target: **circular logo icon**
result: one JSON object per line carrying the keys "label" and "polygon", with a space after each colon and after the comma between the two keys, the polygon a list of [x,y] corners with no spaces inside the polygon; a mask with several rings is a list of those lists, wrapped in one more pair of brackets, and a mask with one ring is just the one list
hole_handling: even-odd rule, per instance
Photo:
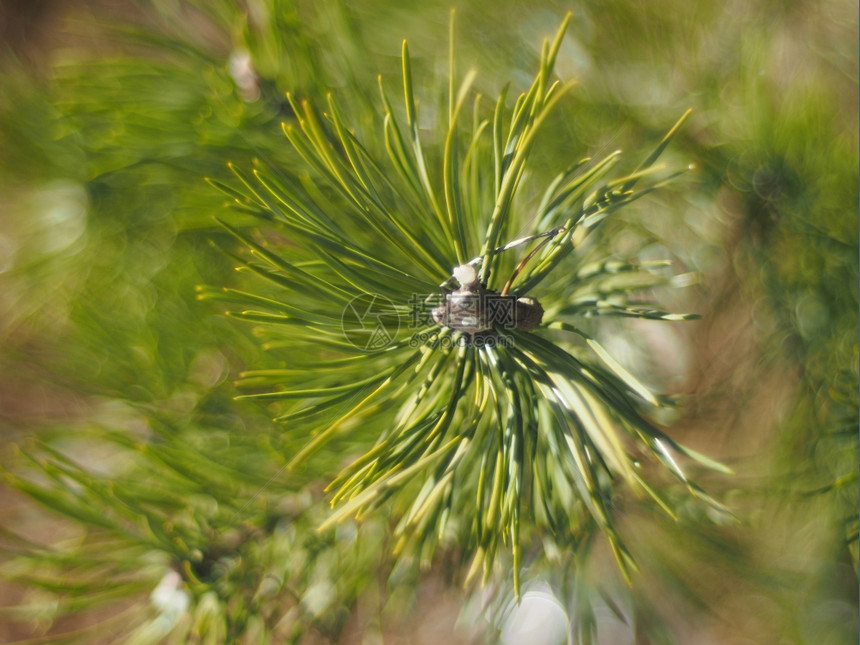
{"label": "circular logo icon", "polygon": [[374,351],[382,349],[394,341],[396,335],[399,330],[399,314],[394,304],[387,297],[377,294],[361,294],[350,301],[344,309],[342,316],[342,330],[345,337],[355,347],[369,351]]}

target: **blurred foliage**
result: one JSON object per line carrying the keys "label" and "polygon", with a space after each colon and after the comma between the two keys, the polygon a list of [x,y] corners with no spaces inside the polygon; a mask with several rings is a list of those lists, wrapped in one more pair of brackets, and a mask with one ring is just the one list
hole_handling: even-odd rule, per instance
{"label": "blurred foliage", "polygon": [[[392,538],[381,518],[318,535],[312,529],[324,521],[322,478],[286,469],[292,438],[252,401],[236,399],[232,382],[244,370],[279,366],[246,330],[194,299],[196,285],[245,285],[231,258],[209,243],[237,252],[239,244],[211,218],[222,213],[223,196],[202,180],[231,181],[226,162],[248,169],[258,162],[294,174],[302,168],[279,127],[294,117],[285,92],[323,106],[330,90],[363,132],[376,132],[377,72],[389,86],[400,79],[400,41],[407,38],[421,96],[445,95],[449,73],[439,44],[447,42],[449,3],[223,1],[53,5],[56,29],[30,48],[5,51],[0,96],[0,190],[5,206],[0,228],[0,429],[13,446],[2,459],[8,482],[55,513],[40,516],[10,490],[4,522],[5,575],[23,586],[6,608],[6,640],[33,636],[89,642],[157,642],[171,629],[174,642],[250,642],[348,639],[352,633],[389,634],[407,618],[413,637],[431,620],[438,640],[475,639],[504,627],[512,592],[500,582],[461,606],[470,629],[454,628],[456,617],[427,616],[427,585],[463,583],[457,559],[440,553],[428,578],[391,562]],[[857,16],[852,2],[735,3],[618,1],[578,5],[555,64],[558,75],[579,82],[545,126],[554,145],[540,146],[529,161],[533,174],[550,178],[574,158],[624,149],[629,160],[653,146],[676,116],[693,106],[693,115],[663,156],[670,167],[698,166],[694,180],[676,182],[602,228],[606,249],[646,261],[667,257],[702,276],[698,290],[658,291],[656,300],[673,310],[694,310],[705,316],[694,328],[661,332],[642,326],[595,326],[595,337],[646,385],[663,391],[685,386],[690,394],[670,434],[731,464],[738,475],[730,480],[701,477],[706,489],[726,500],[743,523],[716,528],[703,520],[707,512],[664,489],[681,510],[675,523],[629,499],[617,499],[615,516],[641,569],[630,589],[616,578],[599,542],[583,542],[572,569],[536,566],[524,572],[525,585],[546,580],[564,603],[575,633],[587,640],[596,625],[598,643],[650,638],[681,642],[839,643],[857,639]],[[539,42],[553,33],[569,5],[550,2],[457,3],[459,75],[476,65],[475,89],[492,97],[512,78],[511,96],[526,89],[540,58]],[[320,474],[340,471],[345,456],[326,450],[316,458]],[[422,104],[425,115],[446,107]]]}

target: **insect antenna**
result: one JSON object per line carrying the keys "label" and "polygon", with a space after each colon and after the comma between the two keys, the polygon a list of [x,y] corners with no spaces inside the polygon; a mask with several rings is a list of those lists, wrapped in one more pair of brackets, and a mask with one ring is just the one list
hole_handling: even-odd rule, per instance
{"label": "insect antenna", "polygon": [[501,248],[505,250],[517,244],[523,243],[539,237],[545,237],[529,254],[524,257],[515,269],[506,283],[500,294],[502,296],[506,296],[509,292],[512,285],[517,276],[531,259],[549,242],[557,235],[565,230],[565,226],[558,226],[550,231],[518,240],[510,243]]}
{"label": "insect antenna", "polygon": [[[497,247],[493,251],[493,255],[495,255],[519,245],[523,244],[542,237],[548,237],[551,239],[561,232],[565,230],[564,226],[559,226],[546,232],[528,236],[511,241],[502,246]],[[484,258],[483,256],[478,256],[466,263],[476,267],[482,262]]]}

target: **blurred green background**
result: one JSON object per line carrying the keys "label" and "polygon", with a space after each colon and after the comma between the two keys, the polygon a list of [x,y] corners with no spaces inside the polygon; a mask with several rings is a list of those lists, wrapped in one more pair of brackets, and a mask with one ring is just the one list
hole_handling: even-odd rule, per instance
{"label": "blurred green background", "polygon": [[[270,529],[281,516],[293,517],[286,554],[244,552],[245,564],[282,558],[304,616],[273,634],[274,642],[481,642],[480,609],[464,601],[459,574],[443,559],[425,575],[402,573],[403,594],[390,593],[385,555],[356,541],[328,542],[312,530],[324,516],[320,481],[282,471],[284,434],[256,404],[234,400],[232,381],[243,369],[271,363],[249,332],[194,296],[197,285],[241,285],[222,246],[233,246],[212,216],[223,216],[223,196],[203,180],[228,178],[227,162],[247,166],[256,158],[290,172],[300,166],[279,128],[291,115],[284,92],[319,100],[332,91],[368,131],[378,130],[376,76],[396,84],[400,73],[400,42],[407,38],[425,96],[446,88],[449,8],[456,7],[459,66],[479,69],[477,89],[493,97],[508,80],[520,92],[535,71],[542,39],[552,35],[568,10],[573,16],[555,72],[579,83],[549,126],[558,143],[533,161],[547,173],[585,155],[648,150],[689,106],[694,113],[669,150],[670,163],[697,169],[626,215],[611,241],[619,251],[635,240],[652,240],[686,270],[700,272],[700,285],[665,295],[667,308],[702,313],[703,320],[681,326],[622,328],[610,348],[656,388],[684,395],[671,435],[731,465],[737,475],[704,481],[742,520],[729,528],[663,527],[657,539],[652,518],[631,513],[621,521],[641,536],[639,594],[648,598],[667,643],[851,643],[857,636],[858,138],[858,36],[856,3],[839,0],[729,2],[612,0],[608,2],[342,2],[231,1],[41,2],[0,4],[3,49],[0,87],[0,420],[9,485],[0,498],[5,552],[0,641],[63,642],[58,635],[87,629],[84,642],[112,642],[121,622],[143,625],[154,616],[149,595],[164,570],[152,555],[157,529],[134,528],[121,540],[92,504],[123,504],[82,473],[111,479],[142,454],[164,486],[136,493],[135,502],[170,516],[189,551],[233,548],[208,536],[192,510],[216,498],[263,487],[281,506],[240,514],[236,543]],[[239,565],[218,577],[259,605],[259,584]],[[597,643],[662,642],[641,632],[626,633],[607,618]],[[62,484],[69,494],[45,497],[22,481]],[[340,588],[315,614],[307,590]],[[382,526],[370,525],[364,543],[385,540]],[[60,463],[71,454],[76,466],[44,466],[45,454]],[[245,642],[254,642],[255,618],[246,616]],[[241,65],[251,57],[258,80]]]}

